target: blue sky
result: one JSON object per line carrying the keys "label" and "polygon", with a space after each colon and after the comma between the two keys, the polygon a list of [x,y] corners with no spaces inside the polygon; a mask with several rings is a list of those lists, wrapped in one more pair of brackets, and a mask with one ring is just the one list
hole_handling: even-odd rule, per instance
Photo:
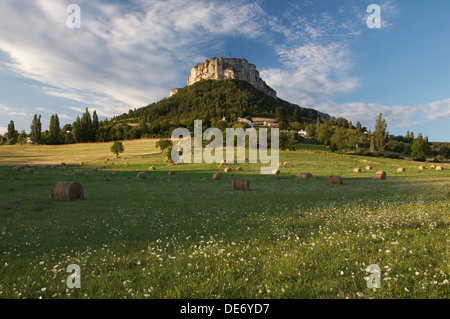
{"label": "blue sky", "polygon": [[[10,120],[14,120],[17,129],[29,131],[33,113],[42,114],[43,128],[47,128],[51,114],[57,113],[62,123],[71,123],[86,107],[104,117],[110,117],[157,101],[168,96],[169,89],[185,86],[191,67],[212,57],[229,56],[244,58],[256,65],[263,79],[278,92],[279,97],[302,106],[316,109],[337,117],[342,116],[373,129],[377,113],[384,113],[390,134],[403,135],[408,130],[428,136],[431,141],[450,141],[450,1],[386,0],[341,0],[278,1],[270,0],[234,1],[178,0],[174,1],[26,0],[1,0],[0,5],[0,133],[4,132]],[[69,29],[65,23],[70,14],[65,10],[73,2],[81,7],[81,29]],[[381,7],[381,29],[368,29],[366,21],[369,14],[366,10],[371,3]]]}

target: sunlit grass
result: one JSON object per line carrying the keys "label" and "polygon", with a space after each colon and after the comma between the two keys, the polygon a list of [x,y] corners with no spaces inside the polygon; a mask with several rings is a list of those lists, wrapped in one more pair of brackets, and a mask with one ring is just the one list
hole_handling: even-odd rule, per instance
{"label": "sunlit grass", "polygon": [[[185,164],[171,167],[163,162],[164,154],[140,156],[138,144],[133,157],[128,154],[129,165],[121,163],[124,159],[113,159],[107,146],[92,145],[90,156],[98,160],[83,166],[72,166],[67,170],[34,168],[35,174],[29,175],[12,171],[10,167],[0,167],[0,298],[332,298],[449,298],[449,254],[450,198],[446,195],[450,186],[449,171],[418,171],[415,163],[401,161],[328,154],[319,149],[281,153],[281,162],[288,161],[290,166],[281,168],[281,175],[260,175],[258,164],[239,164],[244,171],[225,174],[225,180],[211,180],[212,173],[218,171],[217,164]],[[67,203],[49,200],[50,188],[55,180],[79,180],[84,188],[87,200]],[[382,288],[375,290],[367,288],[365,267],[375,263],[381,268]],[[69,264],[78,264],[81,269],[81,289],[69,289],[66,284]],[[246,192],[232,192],[231,185],[232,176],[249,176],[251,190]],[[119,171],[118,177],[109,177],[106,170],[91,172],[88,168],[100,164],[109,157]],[[327,186],[328,175],[341,174],[345,180],[342,187]],[[373,181],[373,175],[378,168],[388,172],[387,181]],[[295,180],[295,174],[298,170],[313,173],[313,180]],[[60,151],[54,151],[41,161],[54,157],[69,162]],[[136,180],[136,174],[143,169],[147,172],[147,180]],[[85,169],[85,176],[73,176],[73,170],[80,167]],[[396,167],[407,167],[406,173],[396,173]],[[167,176],[169,168],[178,171],[176,176]],[[366,163],[375,167],[373,171],[364,171]],[[353,173],[353,167],[363,167],[362,173]],[[150,165],[156,166],[157,171],[147,171]],[[76,163],[85,155],[79,154]]]}

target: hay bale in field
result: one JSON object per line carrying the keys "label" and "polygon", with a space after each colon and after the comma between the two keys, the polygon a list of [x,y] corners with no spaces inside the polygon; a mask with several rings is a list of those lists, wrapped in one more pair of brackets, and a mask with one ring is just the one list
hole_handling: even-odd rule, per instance
{"label": "hay bale in field", "polygon": [[341,176],[336,175],[334,176],[330,176],[328,181],[328,185],[337,186],[337,185],[341,185],[343,184],[343,180],[342,180]]}
{"label": "hay bale in field", "polygon": [[231,168],[226,168],[225,167],[224,172],[228,173],[232,171]]}
{"label": "hay bale in field", "polygon": [[137,176],[137,179],[146,179],[147,175],[143,172],[139,172]]}
{"label": "hay bale in field", "polygon": [[285,167],[290,165],[289,164],[288,162],[284,162],[284,165]]}
{"label": "hay bale in field", "polygon": [[435,169],[437,167],[435,165],[431,165],[430,168],[431,169]]}
{"label": "hay bale in field", "polygon": [[94,172],[98,171],[98,168],[94,167],[90,169],[92,170],[90,171]]}
{"label": "hay bale in field", "polygon": [[84,162],[80,162],[80,165],[84,165],[85,163]]}
{"label": "hay bale in field", "polygon": [[169,171],[168,174],[170,176],[176,175],[176,172],[174,171]]}
{"label": "hay bale in field", "polygon": [[375,175],[374,180],[386,180],[386,172],[384,171],[377,171]]}
{"label": "hay bale in field", "polygon": [[284,164],[280,163],[278,165],[279,168],[283,167],[283,165]]}
{"label": "hay bale in field", "polygon": [[150,169],[148,170],[153,171],[157,169],[153,166],[152,166],[148,168]]}
{"label": "hay bale in field", "polygon": [[297,172],[296,177],[296,179],[312,179],[312,174],[307,172]]}
{"label": "hay bale in field", "polygon": [[12,169],[12,171],[20,171],[22,168],[22,166],[16,165],[18,166],[13,166]]}
{"label": "hay bale in field", "polygon": [[108,176],[117,176],[117,171],[115,170],[111,170],[108,172]]}
{"label": "hay bale in field", "polygon": [[369,165],[364,168],[367,170],[372,170],[372,166]]}
{"label": "hay bale in field", "polygon": [[404,172],[407,170],[403,167],[401,167],[397,169],[397,172],[400,173]]}
{"label": "hay bale in field", "polygon": [[213,176],[213,180],[223,179],[224,177],[225,176],[221,173],[214,173]]}
{"label": "hay bale in field", "polygon": [[218,169],[222,169],[223,167],[222,163],[221,165],[220,163],[218,166]]}
{"label": "hay bale in field", "polygon": [[63,200],[67,201],[84,200],[84,195],[83,188],[79,182],[75,181],[61,181],[59,182],[55,182],[51,190],[51,198],[54,200]]}
{"label": "hay bale in field", "polygon": [[244,159],[245,162],[249,161],[249,160],[246,156]]}
{"label": "hay bale in field", "polygon": [[279,175],[280,173],[281,172],[277,169],[276,169],[272,171],[272,174],[275,175]]}
{"label": "hay bale in field", "polygon": [[234,178],[232,182],[232,189],[233,191],[238,190],[249,190],[249,179],[247,178]]}
{"label": "hay bale in field", "polygon": [[425,170],[426,169],[425,166],[422,165],[417,168],[420,170]]}
{"label": "hay bale in field", "polygon": [[358,173],[362,172],[361,171],[361,169],[359,168],[354,168],[353,172]]}
{"label": "hay bale in field", "polygon": [[436,166],[436,169],[434,170],[439,171],[443,171],[444,169],[444,167],[440,166]]}
{"label": "hay bale in field", "polygon": [[236,167],[236,171],[242,171],[242,167]]}
{"label": "hay bale in field", "polygon": [[223,165],[227,164],[226,160],[224,158],[221,162],[222,166]]}
{"label": "hay bale in field", "polygon": [[61,166],[65,167],[63,166],[67,166],[65,162],[63,162],[62,161]]}
{"label": "hay bale in field", "polygon": [[24,168],[23,173],[28,174],[33,174],[33,169],[31,168]]}
{"label": "hay bale in field", "polygon": [[75,170],[74,174],[80,176],[84,174],[84,171],[82,170]]}

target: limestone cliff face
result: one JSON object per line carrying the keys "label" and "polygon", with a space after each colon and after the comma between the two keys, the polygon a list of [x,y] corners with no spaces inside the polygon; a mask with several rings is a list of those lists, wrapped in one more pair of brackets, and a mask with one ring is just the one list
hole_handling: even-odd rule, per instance
{"label": "limestone cliff face", "polygon": [[277,98],[277,92],[271,88],[259,77],[259,73],[254,64],[250,64],[247,60],[243,59],[224,57],[219,57],[208,60],[205,62],[192,67],[190,76],[188,77],[187,86],[191,85],[201,80],[213,80],[234,79],[246,81],[253,85],[256,88],[270,96]]}

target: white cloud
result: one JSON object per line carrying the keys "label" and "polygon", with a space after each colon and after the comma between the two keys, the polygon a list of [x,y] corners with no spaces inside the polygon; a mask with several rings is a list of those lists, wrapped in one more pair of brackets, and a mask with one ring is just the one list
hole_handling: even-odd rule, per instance
{"label": "white cloud", "polygon": [[0,104],[0,114],[2,114],[2,116],[21,116],[25,117],[32,116],[31,114],[26,112],[25,110],[18,108],[14,108],[3,105]]}
{"label": "white cloud", "polygon": [[109,116],[143,106],[167,96],[169,90],[175,86],[181,75],[187,79],[188,74],[184,74],[202,54],[202,48],[210,48],[212,43],[221,46],[213,41],[218,35],[254,38],[263,36],[264,12],[258,4],[235,1],[220,2],[216,1],[133,1],[131,6],[81,0],[77,2],[81,8],[81,29],[69,29],[66,25],[67,14],[64,0],[41,0],[33,2],[26,0],[0,2],[2,17],[0,21],[0,49],[8,54],[10,60],[6,65],[22,76],[43,83],[42,91],[52,96],[66,98],[97,107],[100,115]]}
{"label": "white cloud", "polygon": [[446,99],[445,99],[432,102],[422,107],[422,109],[427,118],[431,120],[439,119],[450,118],[450,98]]}
{"label": "white cloud", "polygon": [[314,107],[320,104],[338,94],[348,92],[356,88],[359,84],[358,79],[348,75],[347,70],[351,67],[350,58],[350,54],[345,44],[334,43],[326,44],[317,44],[311,43],[305,45],[279,50],[280,59],[284,62],[284,68],[278,68],[262,70],[261,75],[268,85],[277,90],[279,97],[299,104],[303,106]]}
{"label": "white cloud", "polygon": [[7,128],[2,126],[0,126],[0,134],[2,135],[6,134],[7,130]]}

